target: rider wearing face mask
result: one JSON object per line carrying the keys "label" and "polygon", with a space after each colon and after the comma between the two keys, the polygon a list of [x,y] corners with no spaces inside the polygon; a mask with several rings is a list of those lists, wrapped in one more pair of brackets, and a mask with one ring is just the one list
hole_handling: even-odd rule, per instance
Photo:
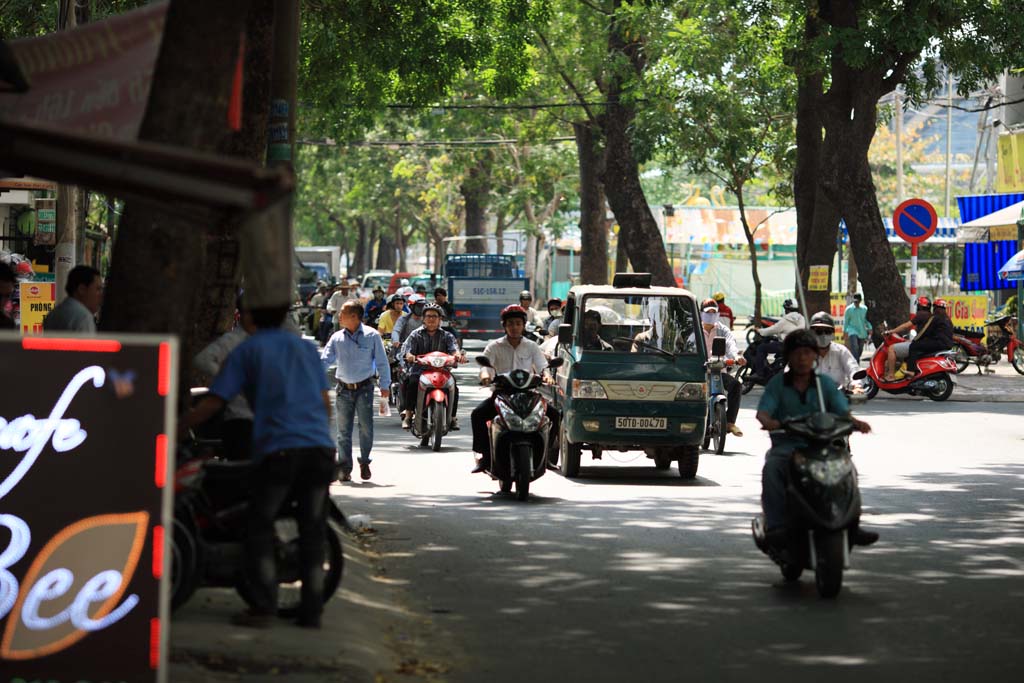
{"label": "rider wearing face mask", "polygon": [[817,341],[819,354],[818,365],[819,372],[831,378],[840,389],[852,389],[854,385],[853,375],[858,369],[858,364],[850,351],[844,346],[835,342],[835,321],[827,312],[818,312],[811,317],[810,329]]}
{"label": "rider wearing face mask", "polygon": [[[735,360],[737,364],[741,366],[746,364],[745,359],[739,355],[734,336],[725,323],[721,322],[719,310],[717,303],[714,299],[706,299],[701,306],[701,324],[704,337],[705,347],[710,355],[713,340],[717,337],[725,338],[726,342],[726,349],[725,358]],[[727,428],[730,433],[739,437],[743,436],[742,431],[735,424],[740,407],[742,391],[740,383],[729,373],[723,371],[721,375],[722,383],[727,395]]]}

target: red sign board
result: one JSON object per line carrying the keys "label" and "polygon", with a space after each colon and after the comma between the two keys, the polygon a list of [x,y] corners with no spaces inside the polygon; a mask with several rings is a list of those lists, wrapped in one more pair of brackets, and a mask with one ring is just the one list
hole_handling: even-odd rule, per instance
{"label": "red sign board", "polygon": [[908,243],[913,245],[922,243],[931,237],[936,231],[938,222],[936,211],[932,205],[924,199],[912,198],[901,203],[894,212],[893,221],[894,230],[898,236]]}

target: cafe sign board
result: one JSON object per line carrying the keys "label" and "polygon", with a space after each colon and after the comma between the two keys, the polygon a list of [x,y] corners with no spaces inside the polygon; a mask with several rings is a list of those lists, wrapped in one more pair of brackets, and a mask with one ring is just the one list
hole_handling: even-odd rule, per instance
{"label": "cafe sign board", "polygon": [[0,375],[7,390],[0,394],[0,683],[22,680],[67,683],[82,681],[165,682],[166,678],[170,563],[169,540],[171,525],[173,448],[175,423],[177,341],[169,338],[126,335],[117,337],[27,336],[0,334]]}

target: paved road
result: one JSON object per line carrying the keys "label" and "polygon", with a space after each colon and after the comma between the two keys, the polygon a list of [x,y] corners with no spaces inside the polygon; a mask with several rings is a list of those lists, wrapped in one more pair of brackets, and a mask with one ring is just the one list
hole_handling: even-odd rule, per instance
{"label": "paved road", "polygon": [[642,454],[612,453],[594,467],[585,453],[582,479],[568,481],[552,471],[533,484],[533,499],[526,505],[495,493],[497,485],[483,475],[470,475],[468,410],[484,395],[461,369],[464,432],[447,438],[441,454],[420,449],[394,418],[377,420],[378,443],[372,481],[333,487],[349,513],[369,513],[377,529],[381,564],[403,607],[420,617],[421,628],[398,637],[413,639],[422,659],[435,663],[450,681],[490,681],[847,680],[904,681],[1014,680],[1021,674],[1024,595],[1024,422],[1020,403],[946,402],[878,398],[857,411],[875,427],[875,435],[853,437],[866,507],[865,522],[884,535],[877,547],[856,551],[838,601],[820,601],[810,580],[785,586],[774,566],[752,546],[748,521],[758,510],[760,467],[768,438],[754,428],[753,411],[758,391],[748,397],[739,421],[747,436],[729,441],[725,456],[703,456],[698,481],[682,482],[674,470],[656,473]]}

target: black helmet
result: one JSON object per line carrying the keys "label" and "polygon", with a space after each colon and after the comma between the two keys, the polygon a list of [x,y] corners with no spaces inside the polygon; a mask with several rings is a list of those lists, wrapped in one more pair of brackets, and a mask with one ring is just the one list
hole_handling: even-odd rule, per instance
{"label": "black helmet", "polygon": [[395,293],[387,297],[386,302],[386,306],[390,306],[396,301],[401,301],[404,305],[404,299],[399,293]]}
{"label": "black helmet", "polygon": [[794,331],[787,335],[783,343],[783,353],[787,360],[792,352],[800,348],[806,348],[813,349],[816,353],[819,347],[816,336],[808,330],[800,329]]}
{"label": "black helmet", "polygon": [[835,322],[830,314],[822,311],[814,314],[811,318],[810,325],[811,328],[827,328],[833,331],[835,330]]}
{"label": "black helmet", "polygon": [[796,311],[799,311],[799,306],[795,299],[788,298],[782,304],[785,313]]}
{"label": "black helmet", "polygon": [[443,287],[437,287],[434,291],[434,296],[443,295],[447,296],[447,290]]}
{"label": "black helmet", "polygon": [[427,311],[436,311],[442,319],[446,316],[445,315],[443,307],[438,304],[434,302],[430,302],[423,306],[423,314],[425,315]]}
{"label": "black helmet", "polygon": [[519,300],[524,300],[524,299],[532,301],[533,299],[532,293],[528,290],[522,290],[519,295]]}

